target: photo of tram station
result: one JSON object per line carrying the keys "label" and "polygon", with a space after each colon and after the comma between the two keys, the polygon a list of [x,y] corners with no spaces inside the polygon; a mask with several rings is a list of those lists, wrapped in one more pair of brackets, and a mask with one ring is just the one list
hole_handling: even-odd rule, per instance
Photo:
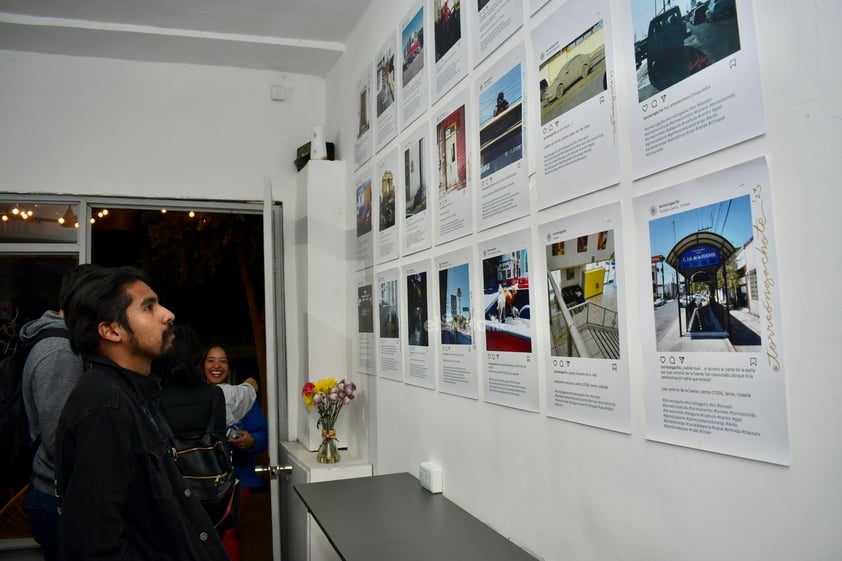
{"label": "photo of tram station", "polygon": [[651,282],[657,346],[658,352],[685,351],[716,352],[754,352],[760,350],[761,340],[759,325],[762,304],[757,281],[758,254],[754,244],[749,196],[743,196],[687,211],[650,222],[651,258]]}

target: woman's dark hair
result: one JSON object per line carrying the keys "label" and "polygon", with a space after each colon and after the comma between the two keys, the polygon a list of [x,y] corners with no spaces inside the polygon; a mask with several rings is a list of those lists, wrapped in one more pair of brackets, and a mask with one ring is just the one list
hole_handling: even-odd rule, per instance
{"label": "woman's dark hair", "polygon": [[162,377],[162,385],[205,383],[202,367],[203,356],[199,335],[195,330],[186,325],[175,325],[174,329],[174,340],[170,348],[152,369]]}
{"label": "woman's dark hair", "polygon": [[74,352],[87,355],[98,354],[100,339],[98,328],[99,324],[115,322],[129,332],[132,332],[127,320],[126,310],[131,303],[131,297],[126,290],[129,285],[139,281],[150,284],[148,275],[139,269],[131,267],[105,268],[94,266],[78,277],[65,302],[64,314],[70,337],[71,348]]}

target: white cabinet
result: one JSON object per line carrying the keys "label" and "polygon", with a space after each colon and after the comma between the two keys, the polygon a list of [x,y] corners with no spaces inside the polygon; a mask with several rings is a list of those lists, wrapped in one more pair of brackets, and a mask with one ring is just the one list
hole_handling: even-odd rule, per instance
{"label": "white cabinet", "polygon": [[293,468],[292,472],[281,479],[282,507],[282,551],[283,561],[341,561],[336,553],[294,490],[295,485],[307,483],[372,476],[372,464],[351,455],[345,450],[340,450],[341,458],[337,464],[321,464],[316,461],[316,454],[308,450],[299,442],[283,442],[280,451],[282,465],[289,465]]}

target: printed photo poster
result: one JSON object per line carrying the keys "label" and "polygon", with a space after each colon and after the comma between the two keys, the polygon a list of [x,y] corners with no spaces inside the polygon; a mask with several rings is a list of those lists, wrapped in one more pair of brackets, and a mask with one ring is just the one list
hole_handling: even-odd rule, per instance
{"label": "printed photo poster", "polygon": [[402,62],[400,103],[401,125],[404,129],[417,119],[426,109],[428,102],[428,72],[426,62],[425,35],[425,19],[424,2],[420,1],[415,3],[401,24],[401,58]]}
{"label": "printed photo poster", "polygon": [[358,117],[357,121],[358,125],[355,146],[355,162],[357,168],[366,163],[372,156],[371,114],[371,69],[367,68],[357,83],[357,87],[358,103],[356,104],[358,109]]}
{"label": "printed photo poster", "polygon": [[480,189],[476,201],[476,210],[481,230],[522,217],[529,213],[529,189],[528,168],[525,158],[526,132],[523,109],[526,105],[524,84],[525,72],[525,48],[521,45],[508,53],[483,75],[477,83],[478,102],[476,103],[479,126]]}
{"label": "printed photo poster", "polygon": [[376,64],[375,86],[376,96],[376,151],[380,150],[397,135],[397,104],[396,51],[396,35],[394,31],[378,53]]}
{"label": "printed photo poster", "polygon": [[438,388],[440,392],[478,400],[476,328],[477,324],[472,313],[471,284],[472,248],[466,247],[437,257],[435,267],[438,272],[438,293],[440,332],[440,347],[438,357]]}
{"label": "printed photo poster", "polygon": [[538,12],[541,8],[549,2],[549,0],[527,0],[529,3],[529,14],[533,15]]}
{"label": "printed photo poster", "polygon": [[380,377],[398,381],[402,381],[402,351],[400,325],[400,301],[399,268],[392,268],[377,273],[378,323],[378,372]]}
{"label": "printed photo poster", "polygon": [[638,94],[628,97],[633,178],[637,179],[717,151],[763,134],[766,130],[752,0],[740,0],[721,3],[708,20],[706,8],[712,6],[687,0],[672,1],[665,6],[646,0],[630,0],[631,13],[625,18],[633,28],[633,44],[624,44],[624,61],[630,81],[628,90]]}
{"label": "printed photo poster", "polygon": [[621,212],[619,202],[542,225],[539,230],[544,246],[548,291],[549,352],[545,355],[547,410],[549,416],[629,434],[631,430],[627,319],[625,313],[624,274]]}
{"label": "printed photo poster", "polygon": [[431,213],[428,208],[429,162],[428,124],[426,122],[417,127],[405,137],[401,148],[402,152],[404,175],[404,196],[398,200],[403,204],[404,220],[404,226],[401,233],[402,241],[402,255],[408,255],[431,247],[432,234]]}
{"label": "printed photo poster", "polygon": [[532,106],[540,108],[539,159],[536,165],[538,205],[542,209],[618,183],[620,177],[613,62],[612,25],[609,0],[571,0],[554,12],[532,31],[532,42],[539,83],[540,103]]}
{"label": "printed photo poster", "polygon": [[485,373],[485,401],[528,411],[539,411],[538,374],[534,344],[536,328],[531,320],[531,299],[529,265],[530,229],[525,229],[482,243],[479,247],[482,264],[482,291],[479,304],[483,312],[484,336],[484,350],[482,354],[483,369]]}
{"label": "printed photo poster", "polygon": [[356,231],[356,265],[355,270],[361,270],[373,266],[373,243],[372,218],[373,209],[372,200],[372,189],[371,170],[366,170],[358,175],[355,181]]}
{"label": "printed photo poster", "polygon": [[397,200],[400,174],[398,168],[398,150],[396,146],[384,155],[379,161],[376,167],[377,195],[375,199],[378,203],[376,207],[377,225],[376,248],[376,262],[379,264],[399,258],[399,248],[398,227],[396,222]]}
{"label": "printed photo poster", "polygon": [[434,102],[438,100],[448,91],[467,75],[467,44],[464,38],[463,21],[461,10],[461,0],[432,0],[433,19],[434,65],[432,90]]}
{"label": "printed photo poster", "polygon": [[433,280],[431,276],[431,264],[428,259],[404,266],[405,307],[404,329],[406,334],[404,341],[404,361],[405,383],[431,389],[435,388],[434,340],[430,340],[438,334],[438,330],[430,330],[430,326],[434,324],[430,317]]}
{"label": "printed photo poster", "polygon": [[639,256],[638,285],[648,293],[639,295],[644,358],[644,383],[647,439],[783,465],[790,463],[780,291],[769,172],[765,158],[760,158],[634,199],[633,203],[640,247],[649,248],[650,256]]}
{"label": "printed photo poster", "polygon": [[356,373],[361,374],[372,375],[376,374],[375,364],[374,293],[374,277],[372,267],[356,272],[357,310],[356,365]]}
{"label": "printed photo poster", "polygon": [[473,224],[472,207],[472,194],[473,190],[468,181],[469,152],[468,147],[468,126],[466,106],[467,95],[463,92],[453,98],[437,115],[435,121],[435,132],[438,190],[437,204],[438,244],[462,237],[471,233]]}
{"label": "printed photo poster", "polygon": [[471,34],[475,58],[474,65],[478,65],[516,31],[523,25],[523,7],[522,0],[477,0],[476,3],[471,2]]}

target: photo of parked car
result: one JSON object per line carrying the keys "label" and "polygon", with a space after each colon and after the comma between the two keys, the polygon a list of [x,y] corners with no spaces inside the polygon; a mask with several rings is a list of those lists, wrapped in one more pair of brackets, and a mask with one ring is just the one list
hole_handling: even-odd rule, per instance
{"label": "photo of parked car", "polygon": [[647,60],[649,80],[652,85],[660,90],[684,77],[679,74],[686,74],[686,58],[684,46],[684,40],[686,33],[685,23],[681,16],[680,8],[676,6],[653,18],[650,22],[647,43]]}
{"label": "photo of parked car", "polygon": [[570,59],[562,68],[556,77],[556,97],[562,97],[565,90],[576,81],[587,76],[589,72],[590,68],[589,64],[590,56],[583,54],[577,54]]}
{"label": "photo of parked car", "polygon": [[714,22],[729,16],[736,14],[736,0],[710,0],[706,12],[706,22]]}
{"label": "photo of parked car", "polygon": [[690,15],[690,22],[695,25],[707,22],[707,2],[696,5]]}
{"label": "photo of parked car", "polygon": [[[709,0],[693,3],[688,7],[683,3],[652,4],[649,0],[631,0],[636,13],[640,13],[635,22],[635,61],[638,89],[638,100],[642,102],[715,64],[719,61],[730,57],[741,49],[738,15],[736,11],[736,0]],[[645,16],[648,11],[651,15],[647,22]]]}

